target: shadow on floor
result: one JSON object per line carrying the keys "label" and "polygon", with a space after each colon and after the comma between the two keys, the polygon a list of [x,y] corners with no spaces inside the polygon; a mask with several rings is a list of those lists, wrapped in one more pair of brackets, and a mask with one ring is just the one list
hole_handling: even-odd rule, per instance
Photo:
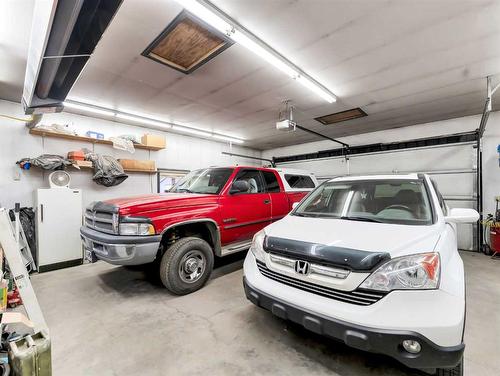
{"label": "shadow on floor", "polygon": [[[130,296],[147,293],[157,293],[163,295],[169,295],[162,283],[159,276],[157,264],[146,264],[148,265],[126,266],[116,267],[100,273],[99,277],[105,286],[104,288],[115,290],[116,292]],[[230,255],[221,258],[216,256],[214,263],[214,269],[212,273],[211,279],[217,279],[238,270],[242,268],[244,259],[246,255],[246,251]]]}
{"label": "shadow on floor", "polygon": [[245,313],[250,316],[251,325],[256,337],[267,338],[271,337],[275,341],[286,347],[300,354],[312,364],[318,364],[332,371],[334,375],[344,376],[351,375],[362,375],[421,376],[430,375],[420,370],[410,369],[392,358],[382,355],[366,352],[352,348],[339,341],[311,332],[300,325],[277,317],[263,309],[255,307]]}

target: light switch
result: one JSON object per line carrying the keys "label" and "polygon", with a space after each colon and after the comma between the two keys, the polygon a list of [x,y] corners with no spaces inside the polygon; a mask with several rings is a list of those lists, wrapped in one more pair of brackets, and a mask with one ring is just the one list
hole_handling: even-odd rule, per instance
{"label": "light switch", "polygon": [[18,181],[21,180],[21,171],[19,167],[17,166],[15,166],[13,170],[13,179],[14,181]]}

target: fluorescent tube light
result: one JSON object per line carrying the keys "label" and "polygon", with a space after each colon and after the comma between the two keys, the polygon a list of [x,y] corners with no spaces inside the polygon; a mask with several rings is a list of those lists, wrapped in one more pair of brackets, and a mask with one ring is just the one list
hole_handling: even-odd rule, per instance
{"label": "fluorescent tube light", "polygon": [[116,117],[120,119],[132,121],[137,122],[142,124],[155,126],[163,128],[172,128],[171,124],[160,121],[155,120],[146,118],[139,116],[131,115],[122,113],[118,113],[117,112]]}
{"label": "fluorescent tube light", "polygon": [[173,130],[178,131],[183,133],[187,133],[205,137],[212,137],[212,135],[211,133],[200,130],[195,129],[182,126],[174,125],[172,127]]}
{"label": "fluorescent tube light", "polygon": [[64,102],[64,106],[73,109],[96,114],[99,115],[114,116],[118,119],[122,119],[139,123],[143,125],[149,125],[157,127],[171,129],[183,133],[200,136],[201,137],[213,138],[226,141],[240,144],[244,143],[244,140],[230,136],[226,136],[221,134],[214,134],[208,131],[204,131],[200,129],[197,129],[182,125],[169,122],[164,122],[159,120],[153,119],[138,115],[134,115],[113,110],[94,106],[83,103]]}
{"label": "fluorescent tube light", "polygon": [[99,108],[83,104],[78,104],[70,102],[63,102],[64,107],[68,107],[68,108],[91,113],[107,116],[114,116],[115,112],[111,110]]}
{"label": "fluorescent tube light", "polygon": [[213,134],[213,138],[226,141],[233,142],[231,143],[243,144],[244,142],[243,140],[227,136],[219,135],[217,134]]}
{"label": "fluorescent tube light", "polygon": [[228,34],[232,30],[232,26],[222,18],[200,3],[195,0],[176,0],[180,5],[199,18],[224,34]]}
{"label": "fluorescent tube light", "polygon": [[231,38],[286,74],[290,77],[298,81],[307,88],[315,93],[328,102],[332,103],[336,101],[336,97],[329,91],[294,65],[291,61],[279,55],[276,51],[269,47],[262,41],[244,28],[210,3],[204,0],[176,0],[180,5],[202,20]]}
{"label": "fluorescent tube light", "polygon": [[330,103],[336,102],[336,97],[332,95],[324,89],[313,82],[306,77],[302,76],[297,76],[296,80],[309,89]]}
{"label": "fluorescent tube light", "polygon": [[231,38],[257,55],[269,63],[282,71],[290,77],[294,78],[298,76],[298,72],[289,65],[253,40],[248,37],[239,31],[235,31],[231,36]]}

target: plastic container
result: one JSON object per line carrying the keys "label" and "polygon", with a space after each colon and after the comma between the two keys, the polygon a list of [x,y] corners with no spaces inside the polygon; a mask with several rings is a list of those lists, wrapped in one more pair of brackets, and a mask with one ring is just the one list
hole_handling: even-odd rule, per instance
{"label": "plastic container", "polygon": [[40,332],[33,335],[29,335],[21,339],[9,343],[9,362],[13,375],[26,376],[52,376],[51,365],[51,342],[49,337],[43,333]]}
{"label": "plastic container", "polygon": [[104,139],[104,134],[98,132],[92,131],[87,131],[86,134],[87,137],[98,139]]}

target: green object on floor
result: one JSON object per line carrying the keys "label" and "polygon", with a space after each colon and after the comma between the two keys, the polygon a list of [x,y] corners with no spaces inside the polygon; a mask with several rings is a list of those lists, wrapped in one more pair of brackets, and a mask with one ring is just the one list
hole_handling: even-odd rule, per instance
{"label": "green object on floor", "polygon": [[29,335],[23,338],[10,343],[9,360],[13,376],[51,376],[51,345],[50,338],[45,334],[40,332],[33,335]]}

